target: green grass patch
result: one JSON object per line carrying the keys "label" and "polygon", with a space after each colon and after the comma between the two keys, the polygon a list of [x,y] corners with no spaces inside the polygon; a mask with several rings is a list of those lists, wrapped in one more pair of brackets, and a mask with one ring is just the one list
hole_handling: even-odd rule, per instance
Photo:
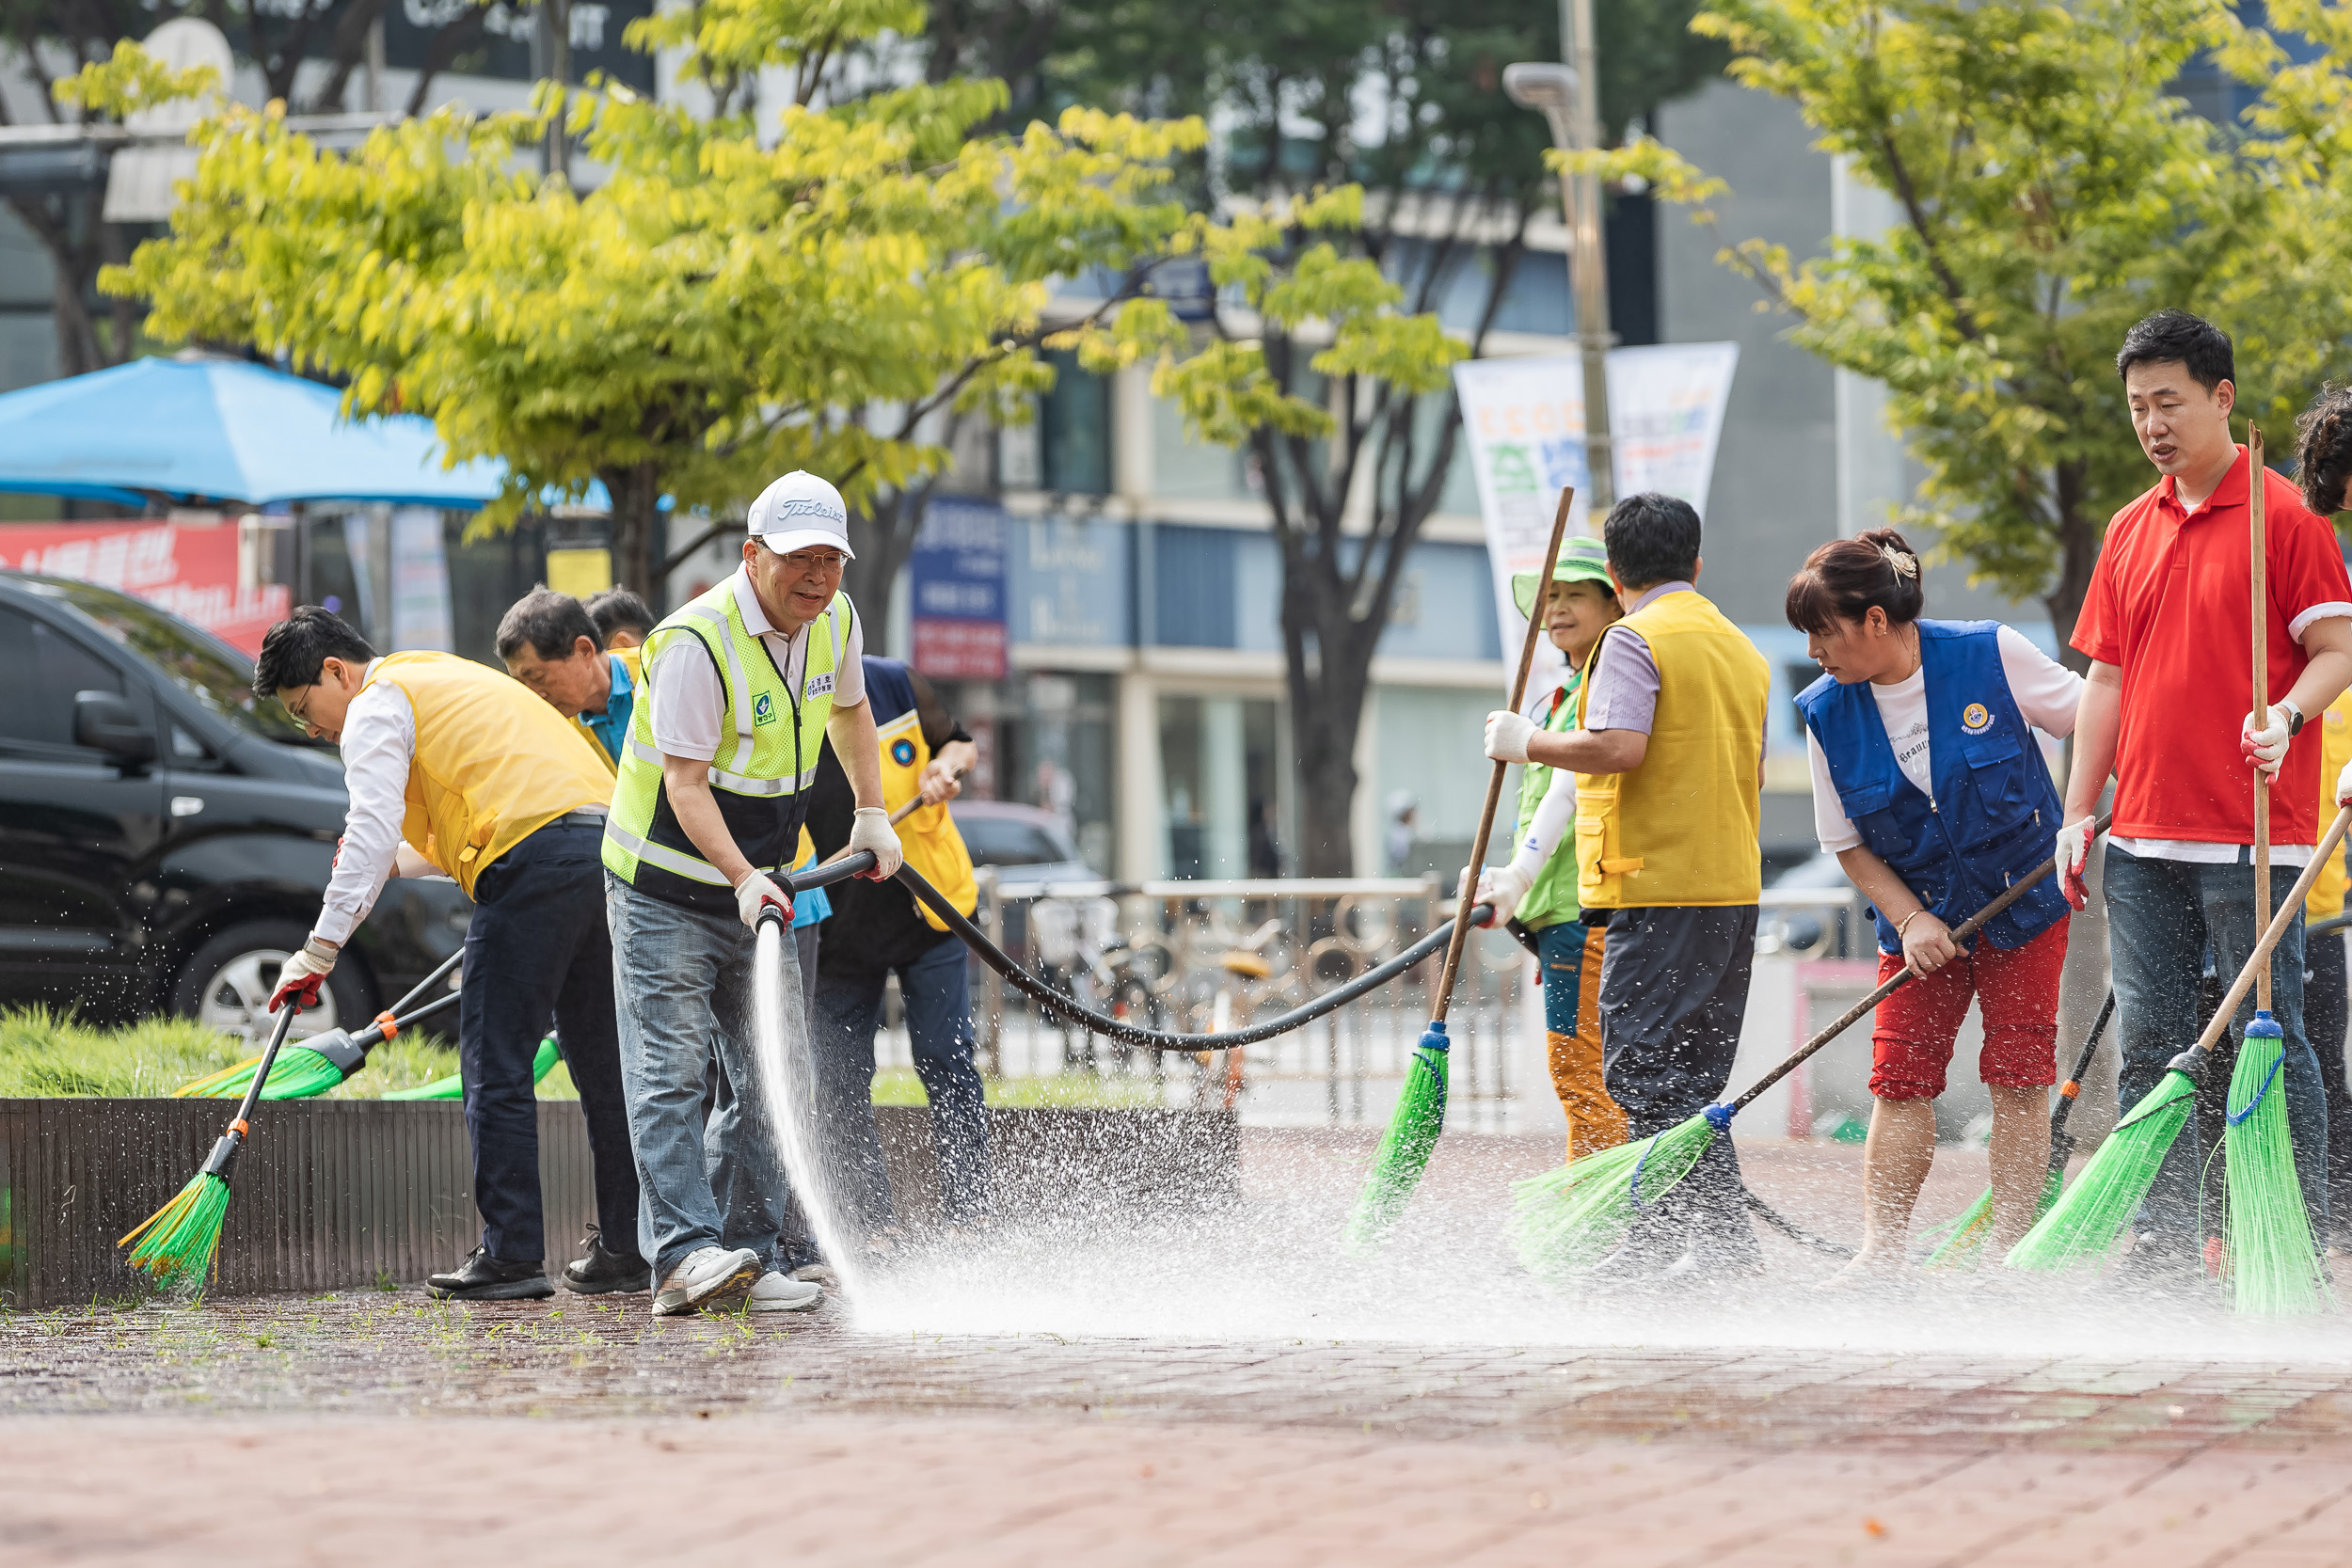
{"label": "green grass patch", "polygon": [[[88,1025],[66,1012],[33,1006],[0,1009],[0,1098],[167,1097],[181,1085],[230,1067],[257,1053],[244,1040],[215,1032],[191,1020],[157,1017],[113,1029]],[[437,1036],[403,1034],[372,1051],[366,1068],[326,1098],[373,1099],[390,1090],[419,1085],[458,1070],[455,1046]],[[561,1066],[541,1085],[542,1096],[577,1097]]]}

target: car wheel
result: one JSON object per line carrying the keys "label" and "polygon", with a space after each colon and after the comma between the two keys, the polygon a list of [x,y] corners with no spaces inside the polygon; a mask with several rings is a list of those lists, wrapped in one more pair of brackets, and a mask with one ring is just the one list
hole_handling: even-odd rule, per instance
{"label": "car wheel", "polygon": [[[287,958],[299,947],[309,933],[291,922],[263,921],[236,926],[214,935],[198,947],[176,977],[169,999],[173,1013],[194,1019],[221,1033],[244,1037],[256,1051],[265,1046],[271,1025],[267,1006]],[[326,977],[316,1006],[302,1010],[288,1037],[296,1041],[339,1027],[354,1027],[373,1015],[373,998],[356,964],[343,964]]]}

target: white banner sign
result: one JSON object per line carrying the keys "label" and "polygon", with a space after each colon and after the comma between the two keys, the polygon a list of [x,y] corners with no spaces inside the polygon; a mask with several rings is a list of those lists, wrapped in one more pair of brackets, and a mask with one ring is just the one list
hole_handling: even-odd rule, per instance
{"label": "white banner sign", "polygon": [[[1505,656],[1513,663],[1526,626],[1509,590],[1514,572],[1540,571],[1560,491],[1575,485],[1569,533],[1597,536],[1584,506],[1587,485],[1581,360],[1573,355],[1465,361],[1454,372],[1484,519]],[[1610,407],[1617,496],[1657,491],[1687,499],[1703,517],[1739,345],[1723,342],[1622,348],[1609,354]],[[1558,684],[1563,660],[1548,641],[1540,642],[1531,693]]]}

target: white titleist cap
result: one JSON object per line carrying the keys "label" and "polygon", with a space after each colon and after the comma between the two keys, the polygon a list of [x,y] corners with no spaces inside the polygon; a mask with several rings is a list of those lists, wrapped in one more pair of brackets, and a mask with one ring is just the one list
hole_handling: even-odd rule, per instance
{"label": "white titleist cap", "polygon": [[821,545],[834,547],[854,559],[848,538],[846,507],[839,491],[830,483],[806,471],[796,470],[772,482],[751,505],[747,520],[749,532],[779,555]]}

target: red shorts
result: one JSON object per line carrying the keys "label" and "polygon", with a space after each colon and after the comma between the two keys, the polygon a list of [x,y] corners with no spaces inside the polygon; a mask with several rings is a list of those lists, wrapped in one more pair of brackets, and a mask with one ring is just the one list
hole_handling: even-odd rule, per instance
{"label": "red shorts", "polygon": [[[1964,953],[1932,974],[1915,978],[1880,1004],[1876,1013],[1870,1090],[1876,1098],[1899,1101],[1931,1099],[1943,1092],[1956,1039],[1973,995],[1981,1006],[1984,1042],[1979,1069],[1984,1084],[2011,1087],[2042,1087],[2054,1085],[2057,1016],[2069,921],[2063,919],[2019,948],[2003,950],[1979,936],[1973,955]],[[1902,971],[1904,959],[1881,953],[1880,984]]]}

